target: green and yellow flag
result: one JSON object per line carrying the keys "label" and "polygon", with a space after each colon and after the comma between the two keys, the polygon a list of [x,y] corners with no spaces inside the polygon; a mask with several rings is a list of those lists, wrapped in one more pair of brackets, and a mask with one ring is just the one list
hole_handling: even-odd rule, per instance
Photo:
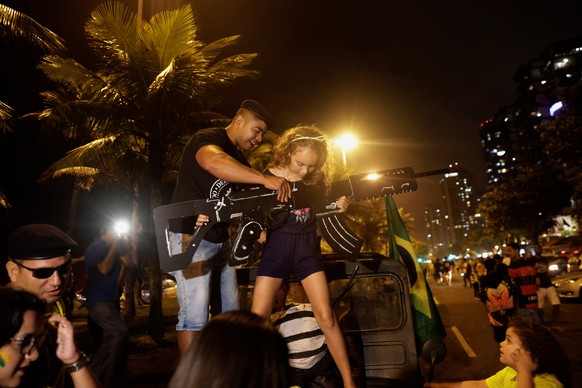
{"label": "green and yellow flag", "polygon": [[408,272],[411,287],[410,292],[417,343],[417,348],[420,350],[426,341],[432,338],[443,340],[446,336],[446,332],[431,292],[424,276],[422,268],[418,262],[416,254],[412,246],[410,239],[393,198],[389,195],[385,200],[388,224],[388,236],[390,248],[389,257],[392,259],[401,261],[406,267]]}

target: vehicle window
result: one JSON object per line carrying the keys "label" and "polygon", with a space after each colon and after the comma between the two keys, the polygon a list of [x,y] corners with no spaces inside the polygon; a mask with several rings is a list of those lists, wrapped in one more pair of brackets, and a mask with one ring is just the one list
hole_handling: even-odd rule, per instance
{"label": "vehicle window", "polygon": [[[395,330],[402,326],[404,317],[401,295],[400,284],[392,275],[381,275],[370,277],[362,277],[354,279],[351,291],[341,299],[334,309],[343,331],[347,333],[355,331]],[[330,287],[332,301],[335,301],[345,288],[347,283],[347,279],[339,279],[331,282]]]}

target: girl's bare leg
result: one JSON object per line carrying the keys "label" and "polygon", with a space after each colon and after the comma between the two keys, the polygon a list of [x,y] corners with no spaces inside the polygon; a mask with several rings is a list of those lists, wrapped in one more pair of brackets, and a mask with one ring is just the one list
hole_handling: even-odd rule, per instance
{"label": "girl's bare leg", "polygon": [[325,336],[329,350],[342,376],[344,387],[349,388],[355,387],[344,338],[331,307],[329,289],[325,273],[322,271],[313,274],[302,280],[302,284],[308,297],[317,322]]}
{"label": "girl's bare leg", "polygon": [[272,311],[274,300],[277,293],[281,286],[283,279],[264,276],[259,276],[256,278],[251,311],[256,314],[263,317],[270,318]]}

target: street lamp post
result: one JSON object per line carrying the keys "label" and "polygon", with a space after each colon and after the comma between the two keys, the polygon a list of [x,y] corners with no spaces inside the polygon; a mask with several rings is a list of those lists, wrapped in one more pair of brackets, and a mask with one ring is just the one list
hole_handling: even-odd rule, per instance
{"label": "street lamp post", "polygon": [[335,141],[341,148],[343,166],[346,171],[347,169],[347,152],[355,147],[357,143],[356,137],[352,133],[347,133],[336,139]]}
{"label": "street lamp post", "polygon": [[143,16],[143,0],[138,0],[137,7],[137,14],[139,19],[141,20]]}

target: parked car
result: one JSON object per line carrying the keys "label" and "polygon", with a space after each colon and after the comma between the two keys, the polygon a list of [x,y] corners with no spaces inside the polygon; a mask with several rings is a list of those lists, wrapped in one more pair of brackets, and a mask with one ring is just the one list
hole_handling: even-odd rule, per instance
{"label": "parked car", "polygon": [[582,270],[582,254],[578,253],[577,254],[573,254],[568,260],[568,269],[569,273],[571,271]]}
{"label": "parked car", "polygon": [[556,257],[548,257],[548,270],[550,277],[554,277],[559,275],[568,271],[568,258],[563,256]]}
{"label": "parked car", "polygon": [[[333,306],[340,327],[346,340],[347,348],[357,386],[366,387],[420,388],[425,383],[419,365],[411,305],[408,275],[405,266],[401,263],[376,253],[362,252],[355,262],[342,260],[336,255],[324,255],[325,270],[329,284]],[[242,267],[237,269],[241,308],[250,309],[256,275],[257,267]],[[447,353],[443,341],[431,339],[423,345],[422,356],[428,360],[436,356],[436,362],[441,362]],[[295,280],[291,279],[292,288]]]}
{"label": "parked car", "polygon": [[557,290],[558,294],[560,298],[571,299],[579,299],[581,294],[582,284],[582,270],[578,270],[559,275],[555,277],[552,281]]}

